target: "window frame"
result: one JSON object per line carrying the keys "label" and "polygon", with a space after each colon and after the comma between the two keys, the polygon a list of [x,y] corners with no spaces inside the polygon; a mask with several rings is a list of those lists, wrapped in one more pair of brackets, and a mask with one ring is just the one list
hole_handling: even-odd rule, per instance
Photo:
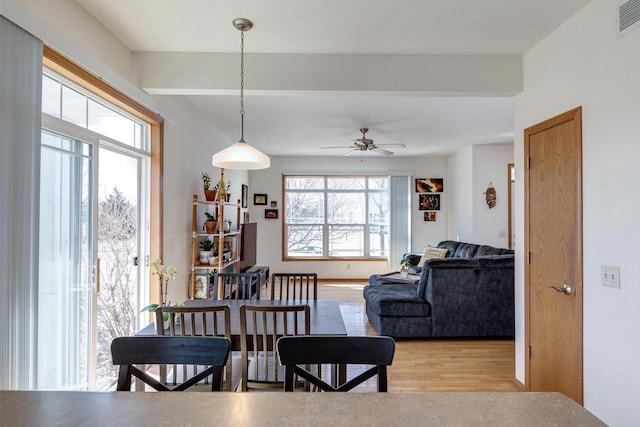
{"label": "window frame", "polygon": [[[370,222],[369,205],[372,194],[384,194],[390,202],[390,176],[383,174],[302,174],[290,173],[282,175],[283,210],[282,223],[282,261],[375,261],[388,260],[390,247],[386,251],[386,255],[371,255],[370,230],[372,226],[377,226],[381,224]],[[322,254],[315,256],[290,256],[288,248],[289,225],[301,225],[288,223],[288,217],[287,212],[289,208],[286,195],[293,192],[300,193],[323,193],[323,223],[308,223],[302,225],[321,226],[322,230]],[[330,222],[326,213],[331,193],[337,194],[364,193],[364,223],[340,223]],[[329,229],[333,226],[341,226],[344,225],[362,226],[363,256],[338,256],[329,254]],[[291,190],[287,188],[287,178],[322,178],[323,188]],[[327,182],[332,178],[363,178],[365,183],[364,188],[352,189],[330,189]],[[368,186],[371,178],[384,178],[386,182],[386,187],[382,189],[373,189]],[[386,218],[386,228],[390,231],[390,206]]]}

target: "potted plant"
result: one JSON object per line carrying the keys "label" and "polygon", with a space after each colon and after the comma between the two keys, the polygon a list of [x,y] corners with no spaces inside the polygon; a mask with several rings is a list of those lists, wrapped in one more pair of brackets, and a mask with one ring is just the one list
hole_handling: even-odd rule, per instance
{"label": "potted plant", "polygon": [[208,201],[214,201],[216,198],[216,193],[217,193],[216,189],[210,189],[211,183],[211,179],[210,175],[206,172],[202,172],[202,178],[204,191],[205,195],[205,199]]}
{"label": "potted plant", "polygon": [[211,259],[213,255],[213,245],[214,247],[213,241],[208,239],[204,239],[206,240],[201,241],[199,247],[200,247],[199,260],[201,264],[209,264]]}
{"label": "potted plant", "polygon": [[[214,188],[217,193],[224,197],[224,201],[229,202],[230,196],[230,190],[231,182],[222,180],[217,183],[216,184]],[[222,186],[221,184],[222,181]]]}
{"label": "potted plant", "polygon": [[207,234],[215,234],[217,225],[217,218],[215,214],[211,214],[207,212],[205,212],[206,220],[203,227]]}
{"label": "potted plant", "polygon": [[[152,275],[158,275],[160,288],[159,289],[161,301],[161,304],[153,303],[142,308],[141,312],[147,311],[150,312],[155,313],[158,307],[166,305],[166,299],[169,280],[174,279],[177,273],[175,267],[170,265],[164,266],[161,260],[157,259],[147,265],[152,269]],[[164,330],[168,325],[169,318],[167,313],[163,313]]]}
{"label": "potted plant", "polygon": [[403,258],[401,262],[401,267],[400,274],[401,278],[408,278],[408,270],[410,266],[411,268],[411,264],[408,258]]}

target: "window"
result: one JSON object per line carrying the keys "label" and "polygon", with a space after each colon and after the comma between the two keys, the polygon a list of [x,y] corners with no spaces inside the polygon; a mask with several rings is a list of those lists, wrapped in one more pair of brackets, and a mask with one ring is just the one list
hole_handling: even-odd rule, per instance
{"label": "window", "polygon": [[285,259],[338,258],[358,258],[387,257],[389,252],[389,184],[387,176],[317,176],[284,175],[284,195]]}

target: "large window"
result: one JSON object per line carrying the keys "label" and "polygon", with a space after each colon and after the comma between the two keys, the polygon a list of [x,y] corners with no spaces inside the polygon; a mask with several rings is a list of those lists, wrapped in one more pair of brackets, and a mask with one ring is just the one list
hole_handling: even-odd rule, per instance
{"label": "large window", "polygon": [[387,257],[389,253],[389,184],[387,176],[338,176],[284,175],[284,225],[285,243],[284,254],[287,259],[344,258],[360,258]]}

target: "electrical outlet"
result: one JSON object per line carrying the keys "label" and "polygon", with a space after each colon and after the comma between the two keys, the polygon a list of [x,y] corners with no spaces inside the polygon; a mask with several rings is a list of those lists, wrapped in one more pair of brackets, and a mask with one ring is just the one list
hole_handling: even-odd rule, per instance
{"label": "electrical outlet", "polygon": [[613,266],[601,265],[601,282],[602,286],[610,287],[615,288],[620,288],[620,270],[619,266]]}

